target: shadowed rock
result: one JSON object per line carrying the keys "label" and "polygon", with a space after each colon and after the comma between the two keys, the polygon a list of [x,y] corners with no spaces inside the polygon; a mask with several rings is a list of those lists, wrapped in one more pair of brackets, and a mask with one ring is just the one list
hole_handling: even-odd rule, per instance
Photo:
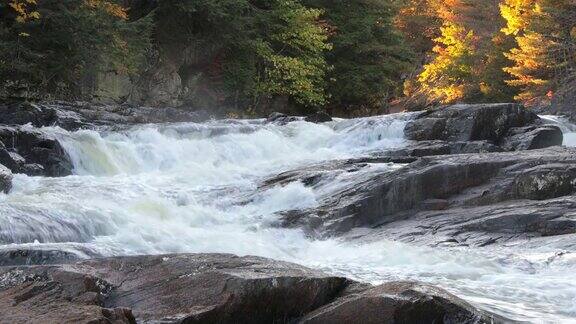
{"label": "shadowed rock", "polygon": [[[491,152],[498,151],[513,151],[537,149],[553,146],[562,145],[563,135],[559,127],[552,125],[542,125],[543,123],[537,115],[518,104],[480,104],[476,105],[457,105],[440,108],[423,113],[407,124],[404,132],[407,139],[418,141],[432,141],[441,142],[452,148],[448,154],[470,153],[487,151]],[[471,145],[471,143],[484,143],[483,146]],[[463,149],[458,151],[458,145]],[[455,146],[454,143],[462,143]]]}
{"label": "shadowed rock", "polygon": [[405,132],[407,138],[411,140],[481,141],[485,140],[497,143],[501,141],[511,128],[527,126],[538,120],[538,116],[521,105],[517,104],[480,104],[478,105],[457,105],[445,107],[430,111],[424,113],[407,125]]}
{"label": "shadowed rock", "polygon": [[57,140],[39,131],[22,127],[14,127],[0,126],[0,142],[4,143],[0,147],[0,163],[3,164],[15,173],[24,173],[30,175],[61,176],[71,175],[72,171],[72,164],[68,155]]}
{"label": "shadowed rock", "polygon": [[310,115],[305,118],[305,121],[315,123],[321,123],[333,121],[330,115],[324,111],[319,111]]}
{"label": "shadowed rock", "polygon": [[70,263],[89,258],[97,257],[97,254],[87,250],[77,249],[73,248],[67,249],[61,249],[54,247],[43,247],[39,246],[35,247],[12,247],[9,245],[4,247],[0,248],[0,266],[38,265],[59,264]]}
{"label": "shadowed rock", "polygon": [[0,192],[8,193],[10,190],[12,186],[12,179],[13,177],[11,171],[7,168],[1,164],[0,165]]}

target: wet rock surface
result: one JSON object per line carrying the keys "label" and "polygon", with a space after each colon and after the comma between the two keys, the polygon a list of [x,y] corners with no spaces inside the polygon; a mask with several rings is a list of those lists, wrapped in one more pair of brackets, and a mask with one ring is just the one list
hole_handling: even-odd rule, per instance
{"label": "wet rock surface", "polygon": [[476,105],[455,105],[424,112],[408,123],[405,129],[405,134],[407,139],[421,142],[421,147],[426,143],[435,143],[436,147],[440,143],[450,148],[445,154],[453,154],[478,152],[515,151],[537,149],[553,146],[562,145],[563,139],[562,132],[558,126],[545,124],[537,115],[518,104],[478,104]]}
{"label": "wet rock surface", "polygon": [[69,157],[60,143],[54,138],[40,131],[23,126],[9,127],[11,126],[0,126],[0,163],[8,168],[14,173],[22,173],[34,176],[36,175],[51,176],[62,176],[71,175],[73,167]]}
{"label": "wet rock surface", "polygon": [[285,173],[264,183],[263,188],[299,181],[322,193],[324,183],[352,172],[356,173],[353,184],[334,191],[326,192],[319,200],[319,207],[306,210],[298,210],[281,213],[277,226],[305,228],[311,236],[324,236],[344,235],[357,228],[368,228],[372,236],[433,244],[449,241],[457,245],[472,245],[476,246],[513,241],[523,241],[537,237],[571,234],[576,234],[576,218],[572,210],[576,201],[576,149],[556,147],[546,149],[516,152],[483,153],[422,157],[399,168],[377,168],[384,160],[376,157],[372,160],[357,161],[352,160]]}
{"label": "wet rock surface", "polygon": [[368,324],[385,323],[460,323],[465,324],[488,323],[503,323],[507,320],[477,310],[464,301],[457,298],[441,289],[423,284],[412,282],[392,282],[375,287],[356,289],[352,286],[345,294],[334,301],[306,315],[299,323],[311,324],[316,323],[364,323]]}
{"label": "wet rock surface", "polygon": [[12,186],[12,180],[13,176],[11,171],[7,168],[0,164],[0,193],[8,193],[10,190]]}
{"label": "wet rock surface", "polygon": [[480,311],[442,290],[417,283],[391,283],[376,287],[357,283],[344,278],[332,276],[294,264],[256,257],[239,257],[227,254],[181,254],[175,255],[124,257],[89,260],[66,265],[23,267],[0,267],[0,310],[3,322],[18,323],[52,322],[97,323],[130,323],[143,322],[166,323],[321,323],[349,323],[352,315],[370,323],[379,318],[378,323],[396,323],[414,319],[419,323],[436,323],[440,320],[462,323],[481,323],[500,322],[499,318]]}
{"label": "wet rock surface", "polygon": [[11,125],[21,125],[30,124],[36,127],[57,126],[67,130],[75,130],[81,128],[91,128],[97,125],[132,124],[155,123],[184,122],[201,122],[217,116],[212,115],[206,111],[193,111],[182,108],[170,108],[135,107],[128,105],[100,105],[82,102],[57,102],[34,103],[24,102],[0,102],[0,124]]}

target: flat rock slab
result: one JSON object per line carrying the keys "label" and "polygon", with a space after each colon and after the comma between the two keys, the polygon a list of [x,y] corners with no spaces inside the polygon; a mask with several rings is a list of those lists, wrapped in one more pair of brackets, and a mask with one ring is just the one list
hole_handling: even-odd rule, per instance
{"label": "flat rock slab", "polygon": [[357,283],[342,277],[332,276],[294,264],[257,257],[239,257],[227,254],[179,254],[171,255],[123,257],[96,259],[63,265],[0,267],[0,322],[5,323],[260,323],[376,323],[441,323],[488,323],[499,322],[500,318],[475,309],[467,303],[440,289],[417,283],[391,283],[377,287]]}
{"label": "flat rock slab", "polygon": [[[551,147],[546,149],[516,152],[466,154],[420,158],[399,168],[373,167],[383,162],[379,157],[362,161],[344,161],[285,173],[263,183],[263,189],[298,181],[318,192],[319,207],[302,210],[286,211],[281,214],[277,226],[303,228],[312,236],[326,236],[343,235],[358,227],[384,230],[388,239],[401,239],[405,241],[421,240],[426,243],[435,244],[449,240],[475,246],[520,239],[571,234],[576,233],[576,217],[574,213],[576,194],[576,148]],[[335,178],[346,179],[347,174],[355,181],[327,191]]]}
{"label": "flat rock slab", "polygon": [[346,287],[349,281],[344,278],[331,276],[293,264],[255,257],[239,257],[221,254],[176,255],[129,257],[90,260],[68,265],[0,268],[0,311],[3,321],[12,323],[49,322],[102,322],[133,323],[135,318],[141,321],[158,321],[166,323],[269,323],[297,318],[329,302]]}

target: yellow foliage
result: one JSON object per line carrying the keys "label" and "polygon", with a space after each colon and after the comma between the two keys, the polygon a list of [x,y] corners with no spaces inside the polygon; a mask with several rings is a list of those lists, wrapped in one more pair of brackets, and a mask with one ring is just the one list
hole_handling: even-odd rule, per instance
{"label": "yellow foliage", "polygon": [[103,9],[109,14],[124,20],[128,19],[127,9],[122,6],[109,1],[103,0],[85,0],[86,5],[92,8],[98,8]]}
{"label": "yellow foliage", "polygon": [[424,69],[418,78],[423,90],[427,93],[428,98],[434,101],[439,101],[443,103],[451,103],[463,99],[471,86],[466,83],[470,78],[473,72],[473,68],[471,58],[473,57],[475,50],[473,43],[474,33],[456,24],[450,23],[446,23],[441,29],[441,37],[435,39],[436,45],[432,50],[437,54],[432,61],[424,66]]}
{"label": "yellow foliage", "polygon": [[17,15],[16,18],[16,22],[23,23],[29,20],[38,19],[40,18],[40,12],[30,9],[37,4],[37,0],[10,0],[9,4],[8,4],[10,8],[15,11]]}

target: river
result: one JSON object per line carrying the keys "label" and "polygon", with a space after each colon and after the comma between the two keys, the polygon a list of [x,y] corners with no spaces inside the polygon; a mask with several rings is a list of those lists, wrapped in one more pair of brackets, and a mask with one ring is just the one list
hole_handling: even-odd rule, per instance
{"label": "river", "polygon": [[[361,157],[379,150],[404,146],[403,129],[411,114],[400,114],[387,116],[335,121],[321,125],[299,121],[282,126],[267,123],[263,120],[235,120],[138,126],[69,132],[58,128],[43,128],[42,131],[57,136],[72,159],[75,175],[61,178],[32,177],[16,174],[12,193],[0,195],[0,248],[29,247],[72,251],[86,257],[184,252],[221,252],[242,255],[256,255],[294,262],[333,273],[373,283],[403,279],[419,280],[443,287],[479,307],[519,320],[543,323],[576,322],[576,256],[570,253],[557,262],[550,262],[559,251],[550,248],[530,251],[518,251],[502,248],[433,248],[388,241],[366,244],[336,239],[317,241],[308,239],[300,230],[271,227],[278,211],[315,207],[320,193],[298,182],[260,192],[257,187],[262,181],[281,172],[331,160]],[[561,123],[566,134],[566,145],[576,146],[576,128],[551,116],[544,116],[552,122]],[[353,174],[350,179],[338,178],[322,187],[329,192],[332,186],[354,185]],[[367,172],[398,169],[403,165],[373,164],[361,172]]]}

